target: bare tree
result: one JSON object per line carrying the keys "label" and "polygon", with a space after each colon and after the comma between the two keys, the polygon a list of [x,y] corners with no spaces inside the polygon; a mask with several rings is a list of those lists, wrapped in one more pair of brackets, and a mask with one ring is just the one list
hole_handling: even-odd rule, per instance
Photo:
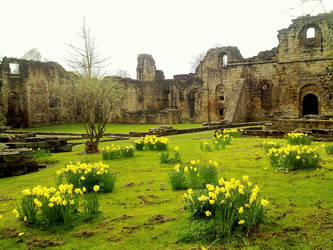
{"label": "bare tree", "polygon": [[121,69],[119,69],[115,74],[115,76],[118,76],[124,78],[130,78],[131,77],[128,71]]}
{"label": "bare tree", "polygon": [[42,59],[41,53],[36,49],[38,48],[33,48],[25,52],[23,56],[22,55],[22,59],[37,61],[41,61]]}
{"label": "bare tree", "polygon": [[88,136],[85,149],[86,153],[93,153],[98,152],[98,145],[105,131],[107,123],[110,119],[113,109],[119,105],[124,94],[123,86],[112,78],[103,78],[98,77],[98,73],[105,67],[106,58],[100,58],[98,55],[95,40],[91,35],[89,30],[84,23],[81,29],[80,37],[82,42],[81,47],[69,45],[70,52],[68,59],[69,65],[77,72],[72,74],[68,78],[68,83],[61,85],[59,93],[61,101],[61,109],[63,116],[71,121],[78,121],[83,123]]}
{"label": "bare tree", "polygon": [[201,62],[204,58],[206,54],[206,52],[202,52],[197,55],[198,56],[193,57],[193,61],[190,63],[191,67],[191,69],[190,67],[191,72],[195,72],[196,68],[200,65]]}
{"label": "bare tree", "polygon": [[90,77],[99,75],[102,69],[106,69],[104,68],[109,64],[110,57],[101,57],[98,53],[98,47],[96,43],[95,38],[91,33],[89,28],[86,26],[85,17],[79,34],[78,35],[80,45],[75,45],[71,43],[67,44],[69,49],[67,58],[65,58],[69,67],[70,67],[76,72],[80,74],[84,74]]}
{"label": "bare tree", "polygon": [[[307,15],[312,14],[316,11],[327,13],[327,11],[325,5],[325,0],[298,0],[298,3],[294,7],[286,9],[285,12],[289,12],[289,14],[291,17],[295,17],[299,16],[299,13],[297,12],[303,12],[302,15]],[[291,13],[293,12],[291,11],[296,11],[297,13],[296,15]],[[328,0],[326,1],[330,1],[332,0]]]}

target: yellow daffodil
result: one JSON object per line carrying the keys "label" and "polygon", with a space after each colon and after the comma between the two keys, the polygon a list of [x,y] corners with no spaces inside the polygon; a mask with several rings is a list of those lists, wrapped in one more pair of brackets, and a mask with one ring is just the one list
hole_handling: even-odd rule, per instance
{"label": "yellow daffodil", "polygon": [[237,223],[240,225],[244,224],[246,222],[243,220],[241,220]]}
{"label": "yellow daffodil", "polygon": [[97,192],[99,191],[100,187],[101,186],[95,185],[93,188],[94,191]]}

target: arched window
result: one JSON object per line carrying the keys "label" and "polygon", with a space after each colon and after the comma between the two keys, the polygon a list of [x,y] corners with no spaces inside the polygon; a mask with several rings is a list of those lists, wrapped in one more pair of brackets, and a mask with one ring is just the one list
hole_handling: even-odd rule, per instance
{"label": "arched window", "polygon": [[226,55],[225,54],[222,58],[222,66],[225,67],[227,66],[228,62],[228,56]]}
{"label": "arched window", "polygon": [[304,96],[302,106],[303,104],[303,113],[302,111],[303,116],[306,115],[318,115],[318,99],[316,95],[310,93]]}
{"label": "arched window", "polygon": [[307,29],[306,33],[306,37],[307,39],[311,38],[315,38],[315,28],[311,27]]}

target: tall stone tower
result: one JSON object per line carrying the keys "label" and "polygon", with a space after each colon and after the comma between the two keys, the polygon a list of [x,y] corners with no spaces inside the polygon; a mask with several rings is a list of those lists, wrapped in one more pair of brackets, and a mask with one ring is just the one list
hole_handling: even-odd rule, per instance
{"label": "tall stone tower", "polygon": [[139,55],[138,55],[137,74],[137,80],[146,81],[154,81],[156,78],[156,69],[155,62],[152,56],[148,54],[141,54]]}

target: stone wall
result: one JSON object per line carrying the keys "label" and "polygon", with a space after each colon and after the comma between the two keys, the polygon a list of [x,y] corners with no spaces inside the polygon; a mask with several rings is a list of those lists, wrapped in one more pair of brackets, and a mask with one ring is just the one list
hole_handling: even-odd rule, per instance
{"label": "stone wall", "polygon": [[[110,122],[129,123],[180,123],[186,120],[197,123],[218,121],[225,120],[229,122],[261,121],[282,117],[299,118],[308,114],[324,115],[333,111],[333,12],[316,16],[305,16],[295,19],[289,27],[278,31],[279,44],[277,48],[261,52],[257,56],[249,58],[243,58],[237,47],[231,46],[210,49],[194,74],[175,75],[173,79],[164,79],[164,73],[160,70],[156,70],[155,61],[151,55],[145,54],[138,55],[137,79],[117,78],[123,85],[126,91],[122,104],[112,114]],[[11,58],[5,58],[0,66],[1,70],[1,97],[0,107],[3,114],[0,122],[5,123],[5,116],[8,125],[19,126],[37,126],[61,122],[59,115],[59,101],[54,90],[56,85],[66,81],[67,72],[59,65],[55,63],[45,63],[28,61]],[[19,73],[10,73],[10,64],[19,64]]]}
{"label": "stone wall", "polygon": [[[59,102],[56,95],[55,86],[61,82],[64,78],[65,71],[59,64],[51,62],[46,63],[30,61],[12,58],[4,58],[1,65],[1,78],[2,82],[1,91],[1,100],[2,112],[6,118],[7,124],[16,127],[31,127],[51,124],[60,122],[59,111]],[[13,70],[13,65],[15,66],[15,70]]]}
{"label": "stone wall", "polygon": [[[236,47],[222,47],[209,50],[203,61],[196,70],[195,76],[203,80],[204,91],[202,95],[203,110],[201,118],[202,121],[212,121],[222,119],[234,122],[268,120],[275,117],[291,117],[298,118],[304,116],[304,110],[312,106],[318,106],[316,114],[323,115],[333,110],[333,12],[312,17],[308,16],[297,18],[290,27],[279,31],[279,46],[269,51],[260,52],[256,57],[244,59]],[[307,32],[309,28],[315,28],[315,36],[307,39]],[[225,64],[221,58],[225,57],[229,58]],[[315,110],[309,110],[306,112],[315,113]],[[220,92],[223,88],[223,98]],[[310,94],[314,98],[307,98]]]}

